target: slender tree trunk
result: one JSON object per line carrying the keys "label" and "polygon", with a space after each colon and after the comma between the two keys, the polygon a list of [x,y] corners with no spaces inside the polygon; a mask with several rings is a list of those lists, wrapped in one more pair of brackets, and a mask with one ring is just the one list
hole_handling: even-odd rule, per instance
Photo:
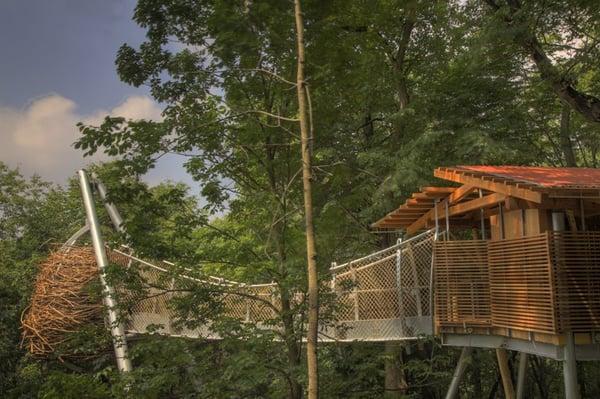
{"label": "slender tree trunk", "polygon": [[318,365],[317,350],[319,301],[318,294],[318,276],[313,218],[312,193],[312,169],[311,164],[312,132],[309,132],[308,123],[308,114],[304,73],[305,58],[303,22],[300,0],[294,0],[295,13],[297,48],[297,90],[301,139],[303,188],[305,213],[307,260],[308,290],[308,315],[307,346],[308,390],[308,399],[318,399]]}
{"label": "slender tree trunk", "polygon": [[563,104],[561,112],[560,131],[560,144],[563,154],[566,166],[571,167],[576,167],[577,165],[574,151],[570,133],[570,123],[571,107],[567,104]]}
{"label": "slender tree trunk", "polygon": [[[281,314],[284,342],[287,351],[288,369],[288,399],[301,399],[303,394],[301,385],[297,377],[297,370],[300,365],[301,357],[300,353],[301,349],[294,324],[294,316],[292,310],[291,294],[287,282],[288,275],[286,266],[285,231],[286,221],[284,217],[274,228],[275,239],[277,240],[277,248],[279,259],[279,279],[278,286],[280,291],[281,309]],[[286,210],[284,206],[283,213],[285,214]]]}

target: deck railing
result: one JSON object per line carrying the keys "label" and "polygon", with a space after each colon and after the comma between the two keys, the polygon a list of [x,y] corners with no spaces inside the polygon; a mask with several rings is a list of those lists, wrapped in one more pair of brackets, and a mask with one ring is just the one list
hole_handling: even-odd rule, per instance
{"label": "deck railing", "polygon": [[435,288],[436,320],[438,328],[453,327],[498,327],[552,334],[560,334],[567,331],[582,332],[600,330],[600,232],[549,232],[540,235],[495,241],[440,241],[435,244]]}
{"label": "deck railing", "polygon": [[488,248],[487,241],[479,240],[463,241],[438,241],[435,245],[434,287],[435,299],[435,315],[437,325],[441,326],[462,327],[487,326],[491,325],[490,296],[487,255]]}

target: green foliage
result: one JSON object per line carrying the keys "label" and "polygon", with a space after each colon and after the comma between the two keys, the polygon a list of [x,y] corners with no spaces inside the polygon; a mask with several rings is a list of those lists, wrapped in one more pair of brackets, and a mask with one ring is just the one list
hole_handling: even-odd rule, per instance
{"label": "green foliage", "polygon": [[[532,32],[555,65],[549,80],[564,76],[574,87],[592,95],[600,93],[598,36],[600,23],[597,1],[522,1],[520,12],[513,13],[507,1],[307,1],[303,2],[306,26],[307,66],[314,134],[313,177],[319,269],[325,278],[330,261],[350,259],[392,242],[396,236],[370,234],[369,225],[419,187],[435,182],[430,170],[441,165],[486,163],[565,165],[570,146],[578,165],[598,167],[600,128],[573,111],[567,130],[561,128],[562,105],[519,41]],[[234,2],[219,0],[138,0],[133,20],[146,31],[146,39],[137,49],[125,44],[118,50],[116,64],[120,79],[134,86],[148,85],[154,98],[165,107],[161,122],[108,117],[98,126],[79,125],[81,136],[75,146],[88,155],[101,152],[118,158],[117,162],[92,168],[109,188],[110,199],[123,213],[127,235],[119,236],[107,228],[104,232],[111,241],[128,243],[141,256],[175,261],[197,277],[214,274],[248,283],[274,281],[282,298],[305,292],[305,259],[298,127],[292,120],[298,114],[294,90],[295,50],[292,3],[275,0]],[[278,326],[278,335],[221,316],[223,293],[198,285],[189,285],[189,294],[172,302],[181,324],[191,327],[205,322],[209,314],[224,339],[218,343],[165,338],[151,333],[132,344],[134,372],[122,379],[113,369],[109,353],[68,366],[59,362],[31,360],[18,349],[18,319],[26,305],[37,262],[48,251],[50,242],[62,242],[83,220],[77,187],[54,187],[35,177],[29,180],[0,163],[0,395],[10,391],[14,397],[105,397],[288,397],[306,380],[301,340],[306,303],[288,303],[271,323]],[[381,345],[323,346],[320,353],[323,397],[365,398],[383,396],[385,355]],[[407,397],[442,397],[458,353],[428,341],[405,352],[401,366],[408,384]],[[199,184],[203,205],[182,185],[168,183],[149,188],[140,178],[167,152],[186,157],[185,169]],[[499,389],[493,353],[478,352],[462,391],[472,398],[485,397]],[[562,386],[556,382],[561,372],[553,362],[536,360],[529,373],[528,397],[560,397]],[[105,346],[106,334],[90,326],[83,329],[65,350],[89,351]],[[139,276],[112,269],[110,279],[142,291]],[[591,382],[597,365],[584,366],[586,395],[596,397],[600,389]],[[334,317],[330,296],[324,288],[323,318]],[[109,224],[102,208],[98,207],[103,225]]]}

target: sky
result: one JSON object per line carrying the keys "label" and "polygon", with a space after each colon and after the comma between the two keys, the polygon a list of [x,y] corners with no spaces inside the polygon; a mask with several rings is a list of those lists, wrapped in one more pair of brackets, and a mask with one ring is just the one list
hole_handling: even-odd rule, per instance
{"label": "sky", "polygon": [[[106,160],[102,156],[83,159],[81,151],[75,150],[71,145],[78,138],[77,121],[92,124],[100,122],[106,115],[123,116],[127,118],[161,120],[161,107],[150,97],[147,87],[135,88],[120,82],[116,71],[115,60],[118,48],[124,43],[136,46],[144,40],[144,31],[131,20],[136,0],[0,0],[0,160],[12,167],[18,167],[26,177],[36,173],[45,179],[61,184],[92,160]],[[197,186],[184,171],[177,156],[162,157],[160,164],[144,178],[153,185],[165,179],[187,182],[197,194]]]}

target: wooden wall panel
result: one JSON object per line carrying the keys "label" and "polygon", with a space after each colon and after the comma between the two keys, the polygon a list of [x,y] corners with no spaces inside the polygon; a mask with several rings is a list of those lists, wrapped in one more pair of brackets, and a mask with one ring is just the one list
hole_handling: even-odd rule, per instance
{"label": "wooden wall panel", "polygon": [[492,322],[494,326],[520,329],[537,332],[556,333],[555,310],[547,234],[543,234],[535,236],[517,238],[490,242],[488,252]]}
{"label": "wooden wall panel", "polygon": [[435,298],[436,322],[439,327],[456,326],[466,327],[473,326],[483,326],[490,325],[491,318],[490,311],[490,298],[487,259],[487,241],[481,240],[463,240],[461,241],[438,241],[435,245],[434,265],[435,275]]}
{"label": "wooden wall panel", "polygon": [[553,272],[559,329],[563,331],[586,332],[600,329],[600,232],[568,232],[554,232],[549,235],[550,251],[553,264]]}

